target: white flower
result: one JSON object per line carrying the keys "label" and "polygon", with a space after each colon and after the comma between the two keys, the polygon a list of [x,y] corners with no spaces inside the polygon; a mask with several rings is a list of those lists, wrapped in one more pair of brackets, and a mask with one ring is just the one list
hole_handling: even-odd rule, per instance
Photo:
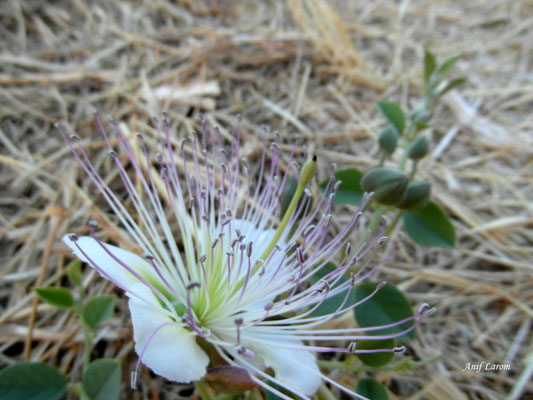
{"label": "white flower", "polygon": [[[314,207],[308,185],[315,172],[316,160],[308,160],[299,172],[299,183],[285,216],[279,222],[280,194],[288,175],[280,170],[280,153],[278,145],[264,146],[258,172],[252,172],[247,161],[240,159],[240,128],[229,152],[221,147],[221,134],[202,121],[201,132],[177,147],[165,116],[160,137],[160,151],[153,160],[139,135],[144,157],[138,161],[128,140],[112,119],[113,130],[132,170],[125,169],[99,119],[100,126],[127,194],[127,202],[114,193],[99,174],[83,148],[74,144],[79,138],[63,136],[80,162],[135,243],[145,253],[141,256],[102,242],[92,228],[89,236],[66,235],[63,239],[76,255],[124,290],[128,296],[134,332],[135,348],[141,362],[163,377],[180,383],[203,379],[210,362],[206,348],[214,349],[227,364],[245,369],[256,383],[284,398],[289,398],[272,387],[276,384],[304,398],[315,393],[323,379],[356,397],[363,398],[330,379],[319,371],[314,352],[356,352],[355,344],[345,345],[363,338],[369,328],[335,330],[314,328],[356,306],[346,301],[353,287],[370,275],[377,266],[370,268],[366,262],[352,278],[341,283],[340,278],[359,260],[372,252],[381,241],[379,235],[368,239],[361,248],[352,250],[348,242],[361,214],[358,210],[336,235],[331,236],[330,225],[333,194],[324,194]],[[335,312],[322,316],[311,315],[326,299],[340,293],[345,294],[344,301]],[[336,269],[314,284],[309,279],[342,251],[343,256]],[[422,310],[411,318],[413,329],[426,311]],[[340,341],[337,347],[320,347],[320,341]],[[328,192],[334,192],[337,186],[331,179]],[[292,151],[288,165],[295,165]],[[274,376],[265,371],[269,368],[273,370]],[[135,209],[135,219],[129,212]],[[394,337],[401,334],[380,336]]]}

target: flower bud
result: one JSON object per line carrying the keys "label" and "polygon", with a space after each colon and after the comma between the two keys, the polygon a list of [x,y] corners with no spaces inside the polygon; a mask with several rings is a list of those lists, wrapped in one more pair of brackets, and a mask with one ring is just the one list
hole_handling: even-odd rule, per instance
{"label": "flower bud", "polygon": [[414,160],[418,160],[422,158],[427,154],[429,145],[426,137],[422,136],[415,139],[410,145],[408,151],[408,157]]}
{"label": "flower bud", "polygon": [[428,182],[418,181],[412,181],[408,183],[406,195],[403,201],[397,205],[398,208],[413,212],[417,211],[426,206],[429,201],[430,197],[431,186]]}
{"label": "flower bud", "polygon": [[374,192],[374,195],[373,199],[380,204],[389,205],[393,205],[399,203],[404,199],[409,179],[404,173],[396,169],[380,167],[370,171],[364,175],[361,181],[361,185],[364,190],[368,192]]}
{"label": "flower bud", "polygon": [[208,370],[205,379],[210,386],[218,392],[227,393],[242,393],[252,389],[257,386],[250,376],[248,372],[243,368],[232,366],[222,366],[218,367],[215,367]]}
{"label": "flower bud", "polygon": [[396,129],[391,125],[389,125],[383,129],[380,134],[378,140],[379,145],[382,150],[388,154],[392,154],[395,150],[397,145],[398,139],[398,135]]}
{"label": "flower bud", "polygon": [[313,156],[312,159],[306,161],[303,165],[300,174],[300,184],[304,186],[310,181],[315,174],[317,169],[317,160],[316,156]]}

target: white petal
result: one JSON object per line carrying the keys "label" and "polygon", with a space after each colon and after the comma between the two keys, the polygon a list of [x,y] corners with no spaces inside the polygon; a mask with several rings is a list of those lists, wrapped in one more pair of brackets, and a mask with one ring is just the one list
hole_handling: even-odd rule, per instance
{"label": "white petal", "polygon": [[169,315],[159,304],[155,297],[147,287],[136,283],[133,288],[135,292],[141,293],[143,299],[147,299],[148,303],[135,297],[130,297],[129,304],[134,332],[135,348],[140,357],[148,340],[150,340],[142,357],[142,362],[156,374],[171,380],[179,382],[188,382],[201,379],[205,374],[209,359],[205,353],[196,342],[196,334],[181,326],[176,324],[164,326],[154,334],[155,330],[163,324],[173,322]]}
{"label": "white petal", "polygon": [[[81,236],[74,242],[69,238],[69,234],[63,237],[64,243],[68,245],[77,257],[86,262],[95,268],[103,271],[103,276],[112,281],[118,286],[126,290],[134,283],[139,281],[136,277],[117,261],[93,238],[86,236]],[[147,261],[135,254],[115,246],[111,245],[105,244],[107,250],[123,263],[143,277],[154,276],[153,268]],[[80,246],[81,252],[76,245]]]}
{"label": "white petal", "polygon": [[[271,240],[274,236],[276,231],[272,229],[261,230],[257,228],[249,221],[241,219],[232,219],[231,226],[234,233],[238,229],[242,234],[246,236],[245,243],[253,242],[251,259],[253,265],[266,249]],[[237,237],[236,233],[235,233],[232,239],[236,239]],[[282,243],[278,244],[283,247]]]}
{"label": "white petal", "polygon": [[[256,359],[252,363],[257,366],[259,362],[271,367],[274,369],[276,378],[286,385],[295,389],[308,396],[313,395],[317,390],[321,382],[320,372],[314,355],[311,351],[298,350],[285,347],[278,347],[274,345],[260,345],[256,342],[249,342],[245,346],[256,353]],[[277,341],[297,347],[304,346],[302,342],[296,339],[288,338],[284,338],[279,335],[275,336],[273,335],[267,339],[271,341]],[[303,364],[308,368],[303,368],[297,364]],[[315,373],[311,372],[310,369],[317,372]],[[261,339],[266,339],[264,335]]]}

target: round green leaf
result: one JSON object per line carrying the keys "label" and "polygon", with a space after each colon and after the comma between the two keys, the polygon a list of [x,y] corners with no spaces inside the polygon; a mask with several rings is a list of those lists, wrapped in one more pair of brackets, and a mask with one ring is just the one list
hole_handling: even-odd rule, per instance
{"label": "round green leaf", "polygon": [[356,393],[373,400],[390,400],[386,389],[382,384],[377,381],[373,379],[363,379],[358,382]]}
{"label": "round green leaf", "polygon": [[382,101],[376,103],[376,107],[390,124],[396,128],[398,135],[402,135],[405,128],[405,115],[399,104],[395,102]]}
{"label": "round green leaf", "polygon": [[443,247],[453,247],[455,243],[455,231],[453,226],[444,211],[434,202],[430,202],[423,208],[416,212],[406,212],[403,218],[404,229],[408,235],[415,243],[426,246]]}
{"label": "round green leaf", "polygon": [[71,308],[74,304],[74,300],[69,290],[65,288],[61,287],[39,287],[34,289],[41,299],[46,302],[57,307],[62,308]]}
{"label": "round green leaf", "polygon": [[[312,316],[320,316],[327,315],[333,313],[337,310],[344,300],[346,296],[346,291],[343,292],[330,297],[323,301],[322,304],[311,313]],[[313,284],[319,281],[323,277],[337,268],[335,264],[330,262],[326,264],[323,268],[312,276],[311,280]],[[345,307],[352,305],[356,302],[355,294],[353,290],[352,290],[344,306]],[[340,285],[349,278],[341,277],[338,282],[336,286]],[[318,297],[325,295],[325,291],[323,294],[319,294]],[[332,290],[334,287],[331,287]]]}
{"label": "round green leaf", "polygon": [[114,400],[119,398],[120,391],[121,369],[120,363],[118,361],[110,359],[98,359],[91,363],[84,374],[82,382],[83,387],[86,393],[91,400]]}
{"label": "round green leaf", "polygon": [[[355,168],[336,171],[334,175],[337,181],[341,181],[341,183],[337,190],[334,200],[334,203],[340,205],[344,204],[357,205],[361,204],[364,192],[360,184],[363,174]],[[327,188],[328,179],[320,183],[319,187],[323,190]]]}
{"label": "round green leaf", "polygon": [[56,368],[41,362],[21,362],[16,364],[9,366],[0,371],[0,399],[49,400],[57,400],[64,394],[67,388],[67,379]]}
{"label": "round green leaf", "polygon": [[100,324],[110,318],[113,314],[115,301],[115,297],[110,295],[100,295],[102,296],[97,296],[87,301],[83,307],[82,314],[84,320],[88,325],[94,329]]}
{"label": "round green leaf", "polygon": [[[385,365],[391,361],[394,357],[394,352],[368,353],[359,353],[355,352],[356,356],[365,364],[372,367],[379,367]],[[363,340],[357,341],[356,349],[359,350],[392,349],[396,346],[396,339],[387,339],[385,340]]]}
{"label": "round green leaf", "polygon": [[[372,297],[356,307],[354,310],[355,317],[358,323],[361,327],[369,327],[393,323],[402,319],[413,316],[413,312],[409,303],[401,291],[391,284],[387,283]],[[356,301],[360,301],[370,295],[376,288],[379,282],[365,282],[357,287],[355,291]],[[406,330],[412,325],[414,321],[407,321],[402,324],[384,329],[369,331],[368,334],[373,335],[379,335],[397,333]],[[415,334],[413,330],[397,338],[399,339],[414,339]]]}

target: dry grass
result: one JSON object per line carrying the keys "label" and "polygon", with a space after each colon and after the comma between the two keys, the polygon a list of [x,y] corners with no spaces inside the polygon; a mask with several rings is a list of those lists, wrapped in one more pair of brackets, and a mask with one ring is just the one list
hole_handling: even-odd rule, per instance
{"label": "dry grass", "polygon": [[[131,131],[151,132],[147,120],[165,109],[181,132],[191,132],[201,111],[216,125],[228,126],[237,114],[244,116],[245,148],[251,157],[259,151],[258,133],[262,123],[280,131],[288,143],[298,134],[319,157],[322,177],[327,174],[329,162],[366,169],[376,164],[377,147],[371,140],[382,123],[371,102],[384,98],[412,107],[420,95],[421,57],[425,44],[442,57],[462,53],[457,69],[470,82],[445,99],[436,111],[435,128],[431,130],[432,156],[423,162],[423,178],[432,182],[434,199],[446,208],[458,232],[458,243],[454,251],[413,247],[407,240],[380,275],[400,286],[414,303],[428,301],[439,310],[418,329],[418,339],[409,345],[409,353],[417,360],[441,355],[437,360],[405,373],[381,372],[377,377],[390,386],[392,399],[533,399],[533,387],[524,372],[533,368],[531,333],[533,312],[533,85],[532,66],[533,4],[527,1],[481,0],[475,2],[423,1],[361,1],[291,0],[287,2],[201,1],[65,1],[9,0],[0,6],[0,244],[0,302],[0,366],[25,358],[50,361],[79,378],[83,337],[74,318],[36,301],[31,288],[37,285],[66,284],[64,273],[71,256],[58,238],[70,231],[82,232],[89,217],[100,220],[113,239],[127,246],[113,219],[94,206],[103,204],[51,124],[59,120],[88,143],[96,160],[113,180],[113,173],[92,114],[95,108],[128,124]],[[125,378],[135,360],[125,302],[120,301],[119,311],[101,332],[97,352],[124,360]],[[152,376],[144,370],[142,390],[133,392],[124,385],[124,398],[178,399],[176,385]],[[511,371],[462,372],[466,362],[511,362]],[[114,287],[87,269],[84,276],[91,293],[112,292]],[[330,375],[352,384],[355,378],[332,371]]]}

